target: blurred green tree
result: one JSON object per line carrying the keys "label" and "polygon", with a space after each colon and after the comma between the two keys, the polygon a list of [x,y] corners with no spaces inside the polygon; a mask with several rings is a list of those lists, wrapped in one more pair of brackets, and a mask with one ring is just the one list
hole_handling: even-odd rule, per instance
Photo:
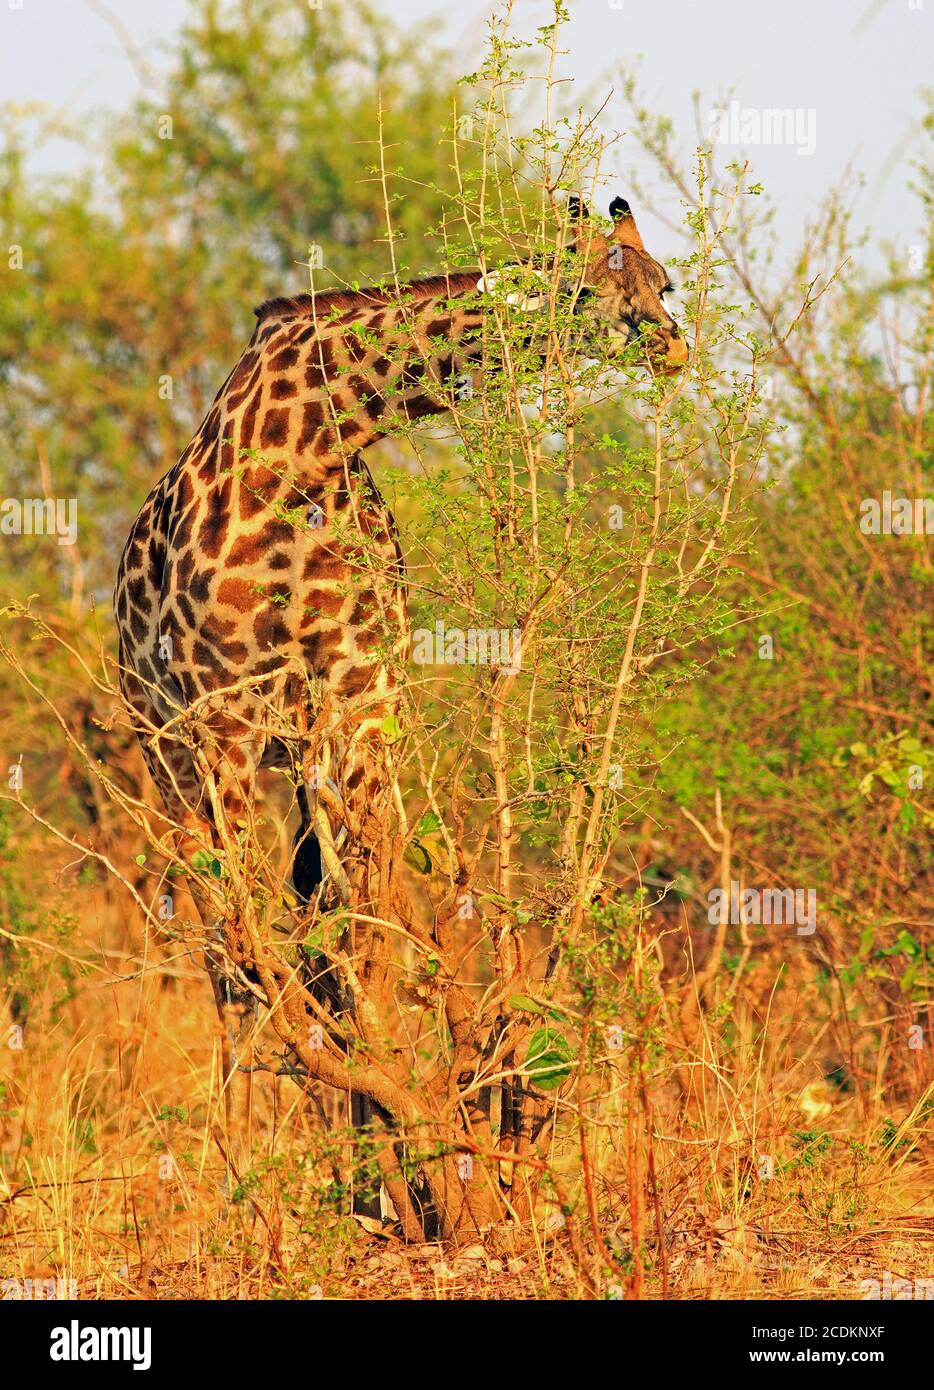
{"label": "blurred green tree", "polygon": [[[79,176],[43,182],[29,177],[22,132],[11,126],[0,159],[0,246],[3,250],[4,292],[0,299],[0,468],[9,495],[39,496],[45,484],[57,497],[80,496],[78,548],[86,593],[108,599],[115,561],[137,506],[154,480],[173,465],[252,329],[251,309],[268,296],[309,288],[309,261],[321,260],[314,285],[373,281],[390,269],[384,185],[379,175],[379,140],[382,133],[397,268],[401,274],[437,267],[445,187],[453,188],[454,80],[450,63],[426,33],[399,32],[370,4],[315,10],[298,0],[193,0],[191,15],[173,50],[159,95],[144,94],[129,113],[100,118],[92,130],[75,131],[94,158]],[[0,555],[0,580],[50,596],[75,582],[75,557],[48,538]],[[470,142],[465,141],[459,158],[470,167]]]}

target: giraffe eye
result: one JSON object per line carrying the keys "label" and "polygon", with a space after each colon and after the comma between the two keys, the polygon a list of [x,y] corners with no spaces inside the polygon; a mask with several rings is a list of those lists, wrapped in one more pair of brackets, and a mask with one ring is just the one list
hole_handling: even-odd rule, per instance
{"label": "giraffe eye", "polygon": [[660,296],[663,296],[669,293],[674,293],[675,288],[669,280],[665,285],[660,292]]}

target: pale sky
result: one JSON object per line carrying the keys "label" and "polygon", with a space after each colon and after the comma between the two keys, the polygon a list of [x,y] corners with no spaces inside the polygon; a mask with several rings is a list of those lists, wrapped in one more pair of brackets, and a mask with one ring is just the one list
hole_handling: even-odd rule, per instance
{"label": "pale sky", "polygon": [[[600,100],[619,88],[618,67],[637,64],[648,105],[673,119],[678,141],[688,158],[695,144],[693,93],[699,92],[704,113],[726,97],[738,103],[734,134],[748,139],[743,112],[777,108],[797,110],[804,154],[793,144],[758,144],[745,150],[777,204],[777,230],[794,245],[807,218],[849,163],[866,181],[856,201],[857,223],[873,226],[874,237],[917,241],[919,213],[904,188],[911,161],[921,153],[922,91],[934,81],[934,0],[572,0],[563,71],[576,80],[575,94],[583,103],[590,92]],[[115,17],[135,46],[159,68],[159,42],[171,41],[187,9],[187,0],[0,0],[0,97],[3,103],[38,103],[37,111],[76,114],[95,109],[121,110],[139,89],[139,78],[103,10]],[[479,57],[490,0],[461,0],[442,6],[434,0],[381,0],[382,11],[403,26],[429,18],[467,70]],[[92,155],[63,141],[54,139],[32,162],[32,169],[49,175],[74,169]],[[633,169],[646,173],[632,141],[624,139],[610,160],[620,193],[627,194],[627,177]],[[516,28],[530,33],[551,14],[548,0],[515,0]],[[607,124],[625,132],[625,112],[614,96],[606,111]],[[325,9],[352,0],[321,0]]]}

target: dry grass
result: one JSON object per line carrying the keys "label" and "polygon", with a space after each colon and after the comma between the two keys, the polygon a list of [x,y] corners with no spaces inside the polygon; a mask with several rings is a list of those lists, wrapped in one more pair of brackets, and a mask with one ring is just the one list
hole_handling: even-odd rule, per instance
{"label": "dry grass", "polygon": [[[45,983],[32,997],[21,1048],[0,1048],[3,1114],[0,1120],[0,1273],[7,1298],[31,1290],[24,1281],[59,1280],[54,1289],[86,1299],[469,1298],[579,1298],[586,1291],[553,1208],[543,1208],[533,1243],[517,1250],[491,1239],[453,1253],[436,1246],[411,1247],[339,1214],[327,1198],[331,1178],[316,1106],[287,1079],[262,1074],[253,1080],[250,1163],[237,1186],[226,1181],[224,1115],[214,1008],[201,970],[176,952],[141,955],[141,937],[111,894],[96,885],[81,892],[77,937],[52,950],[21,941],[14,948],[43,960]],[[627,1081],[623,1070],[604,1069],[585,1108],[601,1236],[620,1266],[599,1276],[602,1296],[620,1297],[631,1269],[632,1173],[641,1195],[645,1270],[641,1296],[701,1299],[860,1298],[863,1278],[926,1278],[934,1268],[931,1170],[922,1148],[924,1097],[894,1116],[895,1143],[878,1143],[885,1114],[879,1097],[865,1097],[821,1080],[802,1031],[806,992],[786,993],[771,1014],[764,1047],[745,1035],[741,1009],[731,1054],[718,1055],[710,1021],[693,1062],[710,1076],[703,1106],[687,1106],[660,1064],[651,1083],[651,1133],[665,1237],[663,1261],[645,1188],[645,1111],[632,1109],[637,1167],[628,1167]],[[589,1254],[597,1250],[581,1196],[576,1126],[568,1100],[552,1156],[571,1184]],[[58,1008],[57,951],[88,962]],[[762,1182],[752,1157],[770,1153],[775,1176]]]}

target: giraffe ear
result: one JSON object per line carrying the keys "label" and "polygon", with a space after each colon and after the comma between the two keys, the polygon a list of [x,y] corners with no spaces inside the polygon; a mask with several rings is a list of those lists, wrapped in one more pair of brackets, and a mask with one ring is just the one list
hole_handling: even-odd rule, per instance
{"label": "giraffe ear", "polygon": [[611,241],[644,252],[645,248],[630,207],[629,203],[621,197],[617,196],[610,204],[609,211],[614,223],[614,228],[610,236]]}
{"label": "giraffe ear", "polygon": [[588,207],[579,195],[573,194],[568,197],[567,210],[570,227],[570,238],[566,249],[570,251],[585,250],[589,261],[597,259],[606,252],[607,244],[605,237],[592,229]]}
{"label": "giraffe ear", "polygon": [[568,199],[567,208],[569,220],[572,222],[581,222],[589,218],[589,209],[580,196],[576,194],[571,194]]}

